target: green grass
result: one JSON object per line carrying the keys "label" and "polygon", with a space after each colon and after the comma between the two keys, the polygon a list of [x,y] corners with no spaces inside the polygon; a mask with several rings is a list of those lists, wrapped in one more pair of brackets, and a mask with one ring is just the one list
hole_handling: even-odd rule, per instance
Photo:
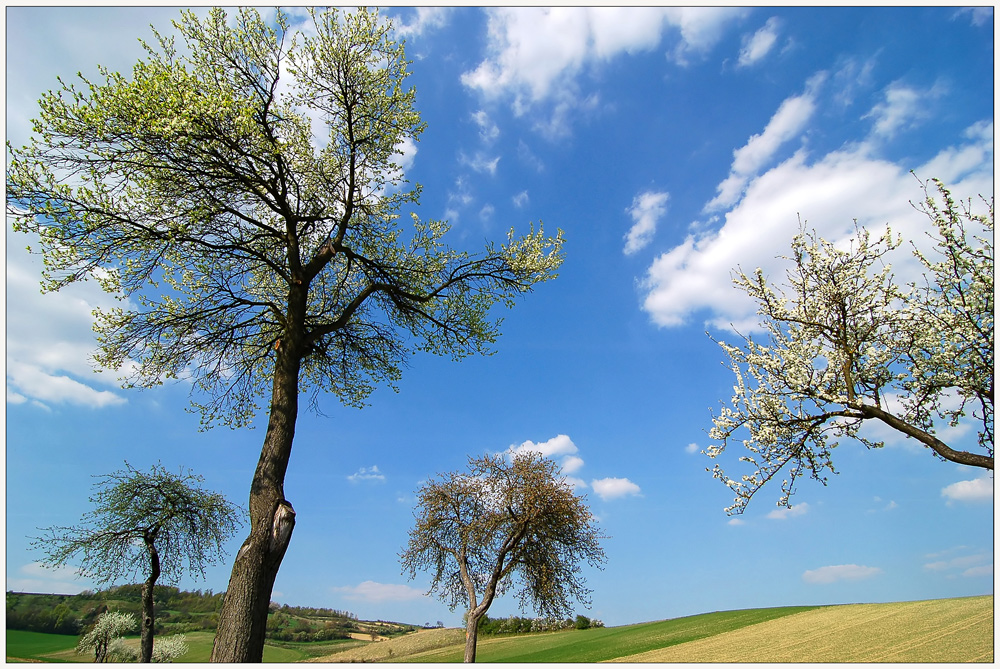
{"label": "green grass", "polygon": [[[644,652],[712,636],[755,624],[810,610],[816,607],[784,607],[778,608],[722,612],[622,627],[567,631],[500,637],[481,637],[477,649],[477,662],[596,662]],[[465,646],[459,644],[407,655],[397,649],[392,661],[405,662],[461,662]],[[393,640],[376,645],[387,649],[393,645]],[[349,654],[344,653],[337,660],[350,660]]]}
{"label": "green grass", "polygon": [[75,649],[78,642],[78,637],[74,635],[60,635],[14,630],[6,630],[6,655],[7,659],[42,660],[51,660],[47,655]]}
{"label": "green grass", "polygon": [[[93,662],[93,656],[76,654],[75,649],[79,639],[73,635],[59,635],[13,630],[6,630],[6,656],[8,660],[14,660],[56,662]],[[263,658],[264,663],[289,663],[336,652],[352,642],[347,640],[338,642],[326,642],[290,644],[284,644],[280,647],[265,644]],[[185,634],[185,639],[190,651],[177,661],[188,663],[204,663],[209,661],[214,638],[214,632],[194,632]],[[138,645],[138,637],[130,638],[128,642]]]}

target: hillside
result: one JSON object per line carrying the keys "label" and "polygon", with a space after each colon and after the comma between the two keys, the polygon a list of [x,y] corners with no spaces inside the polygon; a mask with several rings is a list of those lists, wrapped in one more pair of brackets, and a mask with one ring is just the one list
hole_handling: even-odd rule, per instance
{"label": "hillside", "polygon": [[[476,660],[483,662],[949,662],[993,662],[993,595],[979,597],[886,604],[868,604],[819,607],[791,607],[722,612],[614,628],[566,631],[480,639]],[[369,644],[311,660],[319,662],[461,662],[464,634],[460,629],[422,631],[384,642]]]}

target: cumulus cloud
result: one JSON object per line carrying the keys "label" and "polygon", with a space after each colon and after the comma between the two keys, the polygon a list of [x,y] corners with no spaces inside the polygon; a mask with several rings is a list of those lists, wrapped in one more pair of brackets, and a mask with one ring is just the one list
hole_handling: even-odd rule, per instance
{"label": "cumulus cloud", "polygon": [[610,60],[622,54],[651,50],[657,47],[667,32],[678,33],[679,39],[670,56],[682,65],[689,56],[706,51],[717,42],[726,26],[744,15],[745,10],[729,8],[583,7],[510,7],[489,9],[486,57],[477,66],[462,75],[462,83],[489,99],[509,99],[516,114],[521,115],[539,103],[552,103],[553,122],[548,123],[549,132],[558,133],[568,114],[593,97],[579,92],[578,77],[587,67]]}
{"label": "cumulus cloud", "polygon": [[625,255],[631,255],[645,247],[651,242],[659,221],[665,214],[669,194],[665,192],[646,191],[635,197],[631,206],[626,210],[635,222],[625,236],[626,243],[624,249]]}
{"label": "cumulus cloud", "polygon": [[949,505],[956,502],[969,503],[979,503],[993,501],[993,480],[991,476],[985,475],[975,479],[959,481],[944,487],[941,492],[941,496],[947,499]]}
{"label": "cumulus cloud", "polygon": [[374,465],[369,468],[361,467],[358,472],[348,476],[347,479],[353,483],[363,482],[367,481],[374,482],[384,482],[386,477],[382,474],[377,466]]}
{"label": "cumulus cloud", "polygon": [[591,481],[591,486],[596,494],[604,501],[630,496],[636,496],[640,495],[641,491],[640,487],[626,478],[605,478]]}
{"label": "cumulus cloud", "polygon": [[829,584],[841,581],[859,581],[874,577],[883,572],[881,568],[852,564],[821,567],[815,570],[807,570],[801,575],[804,582],[814,584]]}
{"label": "cumulus cloud", "polygon": [[766,517],[772,519],[782,520],[803,515],[807,513],[810,507],[807,503],[803,502],[790,507],[783,507],[775,509],[768,513]]}
{"label": "cumulus cloud", "polygon": [[744,44],[738,59],[738,66],[745,67],[753,64],[761,60],[770,52],[777,40],[780,23],[778,17],[771,17],[762,28],[758,30],[751,36],[744,39]]}
{"label": "cumulus cloud", "polygon": [[357,585],[336,587],[331,588],[332,592],[342,595],[346,600],[372,603],[412,601],[426,596],[424,592],[410,586],[401,584],[385,584],[372,581],[365,581]]}
{"label": "cumulus cloud", "polygon": [[694,454],[699,452],[699,446],[695,443],[689,443],[685,448],[685,452],[690,454]]}
{"label": "cumulus cloud", "polygon": [[510,451],[514,454],[518,454],[530,451],[538,452],[545,457],[552,457],[562,455],[569,455],[577,453],[578,449],[568,435],[561,434],[544,442],[536,443],[532,441],[528,440],[515,447],[511,446]]}
{"label": "cumulus cloud", "polygon": [[[757,329],[756,305],[731,284],[731,271],[740,266],[750,271],[759,266],[770,279],[781,281],[788,262],[776,256],[788,255],[789,242],[798,230],[800,217],[823,238],[835,243],[854,235],[854,220],[877,235],[888,224],[906,239],[921,239],[931,226],[926,218],[909,204],[923,195],[907,167],[880,158],[871,143],[850,143],[813,161],[804,149],[750,181],[735,207],[725,213],[719,229],[691,231],[683,242],[658,256],[651,264],[641,285],[645,295],[642,307],[656,324],[665,327],[682,326],[696,313],[704,313],[706,325],[726,330],[731,324],[745,333]],[[993,193],[993,123],[985,120],[968,128],[958,144],[943,149],[932,159],[914,169],[916,175],[939,177],[959,196]],[[892,260],[898,281],[914,279],[919,267],[905,247]]]}

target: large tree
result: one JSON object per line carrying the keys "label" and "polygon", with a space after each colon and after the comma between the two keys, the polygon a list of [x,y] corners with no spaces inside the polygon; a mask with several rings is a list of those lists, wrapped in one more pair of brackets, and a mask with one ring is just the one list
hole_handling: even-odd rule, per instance
{"label": "large tree", "polygon": [[516,586],[521,607],[529,605],[541,615],[561,617],[569,614],[571,597],[589,604],[589,593],[579,567],[583,560],[596,567],[606,560],[598,539],[603,539],[584,498],[576,495],[551,461],[534,452],[469,458],[469,472],[452,472],[426,482],[418,492],[418,504],[407,547],[400,557],[405,572],[415,579],[418,569],[431,572],[431,590],[453,609],[462,604],[467,606],[465,662],[475,662],[479,623],[496,597]]}
{"label": "large tree", "polygon": [[[884,445],[861,428],[866,422],[875,421],[926,446],[939,459],[993,470],[994,314],[993,199],[981,198],[978,214],[969,200],[957,202],[943,184],[934,181],[940,202],[924,184],[924,201],[917,206],[933,223],[933,249],[921,250],[923,240],[915,240],[913,251],[923,270],[921,280],[900,285],[886,257],[903,243],[890,229],[875,240],[860,227],[848,247],[834,245],[803,229],[792,241],[791,267],[785,287],[773,285],[759,268],[752,276],[739,271],[733,282],[757,302],[764,330],[763,343],[747,335],[739,346],[721,342],[736,378],[733,400],[716,415],[707,454],[717,459],[733,440],[746,446],[741,459],[754,470],[737,480],[729,477],[717,463],[712,473],[736,493],[735,503],[726,511],[740,513],[758,490],[785,471],[779,504],[787,506],[797,479],[804,474],[826,484],[825,472],[835,472],[832,453],[840,438],[856,439],[871,449]],[[961,419],[978,425],[978,446],[967,450],[939,437],[941,426],[956,426]]]}
{"label": "large tree", "polygon": [[460,357],[490,351],[501,325],[489,313],[497,300],[509,306],[536,283],[552,278],[561,262],[561,237],[549,238],[539,229],[473,256],[445,245],[446,223],[413,219],[412,227],[399,224],[402,210],[417,203],[420,189],[404,181],[398,152],[416,140],[423,129],[411,89],[404,88],[408,64],[389,24],[373,12],[311,12],[309,35],[295,34],[283,12],[267,23],[254,9],[242,9],[231,19],[215,8],[203,20],[186,11],[176,24],[186,48],[160,35],[129,77],[101,69],[101,80],[66,85],[42,97],[33,142],[20,150],[8,147],[8,210],[18,229],[39,233],[44,261],[43,289],[53,290],[89,276],[132,300],[122,307],[97,314],[98,364],[127,371],[132,386],[154,386],[173,376],[192,380],[192,403],[208,426],[221,422],[237,427],[250,424],[262,399],[268,403],[267,428],[249,496],[250,532],[234,562],[212,655],[219,661],[261,661],[271,590],[294,526],[294,513],[283,488],[302,393],[332,393],[347,405],[361,406],[376,384],[396,381],[409,354],[417,350]]}
{"label": "large tree", "polygon": [[[100,583],[108,583],[141,575],[145,577],[141,591],[140,662],[150,662],[154,656],[154,588],[160,576],[175,584],[185,572],[204,578],[205,567],[218,561],[224,553],[223,545],[231,536],[239,523],[237,509],[220,494],[201,488],[202,477],[189,472],[170,473],[161,465],[154,465],[148,473],[136,470],[127,463],[125,469],[100,477],[90,501],[95,506],[76,526],[43,528],[45,535],[34,540],[32,546],[44,553],[42,564],[56,568],[77,560],[80,573]],[[102,651],[106,656],[109,630],[119,628],[109,619],[94,638],[102,641],[94,647],[100,663]]]}

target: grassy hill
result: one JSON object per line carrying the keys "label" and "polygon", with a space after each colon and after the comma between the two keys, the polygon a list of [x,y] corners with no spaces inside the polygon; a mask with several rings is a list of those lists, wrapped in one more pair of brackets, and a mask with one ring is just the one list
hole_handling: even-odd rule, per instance
{"label": "grassy hill", "polygon": [[[628,626],[480,638],[477,660],[481,662],[801,662],[994,662],[993,595],[978,597],[885,604],[867,604],[815,607],[788,607],[712,613]],[[429,629],[374,642],[354,639],[307,643],[269,643],[265,648],[265,662],[461,662],[464,644],[463,629]],[[91,659],[74,653],[77,636],[7,630],[7,660],[84,662]],[[189,652],[181,662],[207,662],[212,643],[212,632],[188,632]]]}
{"label": "grassy hill", "polygon": [[[993,596],[980,597],[919,602],[818,607],[789,607],[712,613],[658,622],[612,628],[566,631],[480,639],[477,654],[478,662],[964,662],[993,662]],[[319,662],[387,661],[392,662],[461,662],[465,632],[452,629],[425,631],[312,659]]]}

